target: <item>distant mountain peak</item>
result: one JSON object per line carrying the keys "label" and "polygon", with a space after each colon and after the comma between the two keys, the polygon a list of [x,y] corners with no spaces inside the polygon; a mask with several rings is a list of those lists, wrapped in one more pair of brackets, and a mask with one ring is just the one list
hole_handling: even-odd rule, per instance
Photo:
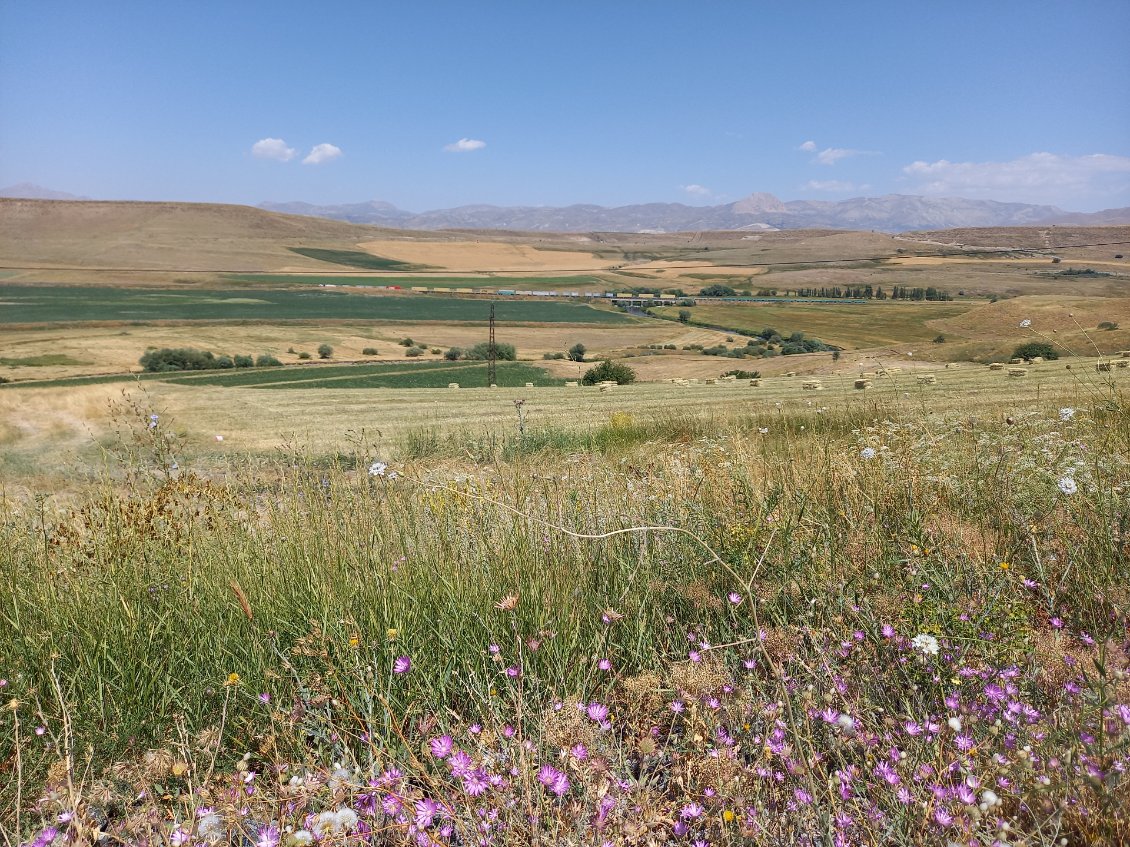
{"label": "distant mountain peak", "polygon": [[57,191],[32,183],[21,183],[0,189],[0,197],[7,198],[53,200],[88,200],[91,198],[79,196],[65,192]]}
{"label": "distant mountain peak", "polygon": [[737,214],[757,214],[786,212],[787,205],[774,195],[770,193],[760,192],[755,192],[731,205],[731,209]]}

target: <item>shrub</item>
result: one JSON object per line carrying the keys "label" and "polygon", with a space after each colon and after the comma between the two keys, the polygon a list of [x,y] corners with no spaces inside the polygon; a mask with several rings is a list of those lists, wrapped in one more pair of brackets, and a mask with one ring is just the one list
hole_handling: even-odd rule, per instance
{"label": "shrub", "polygon": [[738,379],[753,379],[760,378],[762,372],[755,370],[751,371],[738,369],[723,372],[722,376],[733,376]]}
{"label": "shrub", "polygon": [[233,358],[234,366],[237,368],[248,368],[253,367],[254,361],[252,357],[248,355],[235,355]]}
{"label": "shrub", "polygon": [[677,345],[673,344],[665,344],[664,346],[663,344],[663,349],[668,350],[678,350]]}
{"label": "shrub", "polygon": [[563,360],[566,358],[566,354],[561,352],[548,352],[543,354],[543,360]]}
{"label": "shrub", "polygon": [[680,309],[678,313],[678,320],[683,323],[689,323],[692,313],[687,309]]}
{"label": "shrub", "polygon": [[946,342],[946,338],[944,334],[940,334],[933,339],[933,343],[941,344]]}
{"label": "shrub", "polygon": [[583,375],[581,382],[585,385],[593,385],[600,382],[613,381],[622,385],[629,384],[635,381],[637,375],[633,369],[621,363],[615,363],[609,360],[605,360],[590,369]]}
{"label": "shrub", "polygon": [[292,354],[292,355],[296,353],[295,349],[293,347],[289,347],[287,351],[288,354]]}
{"label": "shrub", "polygon": [[1017,347],[1012,354],[1013,358],[1022,358],[1026,360],[1030,360],[1037,357],[1041,357],[1047,360],[1054,360],[1059,358],[1059,354],[1055,347],[1051,344],[1046,342],[1038,342],[1034,341],[1023,344]]}
{"label": "shrub", "polygon": [[416,346],[415,342],[409,337],[407,337],[402,339],[397,343],[401,346],[407,347],[411,347]]}
{"label": "shrub", "polygon": [[405,352],[406,357],[418,357],[422,355],[426,352],[425,348],[417,346],[409,347]]}
{"label": "shrub", "polygon": [[278,359],[271,355],[267,354],[262,354],[255,359],[255,367],[277,367],[283,365]]}
{"label": "shrub", "polygon": [[362,350],[362,355],[369,356],[375,356],[379,354],[377,348],[367,347]]}
{"label": "shrub", "polygon": [[328,359],[332,357],[334,351],[332,346],[327,343],[324,343],[319,346],[317,351],[320,359]]}
{"label": "shrub", "polygon": [[1098,324],[1098,329],[1103,330],[1114,330],[1118,329],[1119,323],[1112,321],[1103,321]]}
{"label": "shrub", "polygon": [[222,355],[215,358],[216,367],[222,369],[231,369],[235,367],[235,364],[231,356],[226,355]]}
{"label": "shrub", "polygon": [[308,352],[304,351],[298,354],[298,358],[301,360],[308,360],[312,359],[312,355]]}
{"label": "shrub", "polygon": [[455,361],[461,358],[464,354],[463,349],[458,347],[449,348],[443,355],[445,359],[451,361]]}
{"label": "shrub", "polygon": [[728,286],[716,283],[701,289],[700,294],[707,297],[729,297],[736,296],[736,291],[732,288]]}
{"label": "shrub", "polygon": [[227,365],[221,365],[220,360],[212,352],[189,348],[162,348],[149,350],[138,361],[147,372],[168,372],[186,370],[204,370],[234,366],[230,357],[220,357],[227,360]]}
{"label": "shrub", "polygon": [[[516,349],[513,344],[503,343],[496,343],[495,348],[495,356],[496,360],[512,361],[516,360]],[[489,349],[489,342],[480,342],[468,350],[465,356],[468,359],[479,360],[484,360],[488,359]]]}
{"label": "shrub", "polygon": [[575,362],[583,362],[586,349],[585,345],[578,342],[569,348],[567,355],[568,359]]}

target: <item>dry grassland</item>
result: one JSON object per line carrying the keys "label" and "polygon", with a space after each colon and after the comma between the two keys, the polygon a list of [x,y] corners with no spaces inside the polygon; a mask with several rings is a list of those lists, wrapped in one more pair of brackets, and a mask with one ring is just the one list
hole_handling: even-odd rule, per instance
{"label": "dry grassland", "polygon": [[374,255],[411,263],[438,267],[451,272],[475,272],[496,271],[541,272],[592,271],[609,269],[610,262],[586,252],[559,250],[543,250],[529,244],[492,241],[436,241],[393,239],[381,239],[359,242],[357,247]]}
{"label": "dry grassland", "polygon": [[[185,439],[185,450],[190,454],[263,453],[298,445],[316,454],[335,454],[347,449],[363,434],[391,457],[408,433],[426,430],[480,434],[516,430],[514,400],[525,400],[528,426],[584,427],[605,422],[616,411],[646,419],[665,414],[719,416],[775,413],[780,410],[854,407],[880,399],[933,411],[959,407],[972,413],[1003,417],[1039,399],[1060,398],[1063,405],[1082,405],[1099,396],[1101,376],[1127,388],[1130,368],[1096,375],[1093,358],[1033,365],[1023,380],[977,365],[931,369],[939,381],[934,385],[917,384],[916,369],[905,364],[890,377],[875,377],[872,390],[854,390],[852,381],[862,368],[897,364],[861,355],[820,376],[824,391],[804,390],[802,376],[767,375],[758,388],[743,380],[712,385],[636,384],[602,392],[594,388],[474,389],[276,390],[186,386],[150,382],[139,385],[102,385],[60,389],[5,389],[0,392],[0,468],[9,481],[65,474],[69,467],[88,463],[123,421],[113,413],[113,404],[131,396],[145,409],[154,411]],[[648,368],[648,358],[628,360],[633,367]],[[711,360],[715,375],[730,362]]]}
{"label": "dry grassland", "polygon": [[[0,359],[31,359],[52,354],[66,355],[80,364],[33,366],[0,366],[0,376],[15,380],[42,379],[140,370],[138,360],[148,347],[192,347],[225,354],[274,355],[285,364],[299,363],[298,353],[305,351],[316,357],[319,345],[327,343],[334,348],[333,361],[404,361],[406,348],[397,343],[407,337],[430,348],[470,347],[487,339],[486,327],[457,324],[383,323],[379,324],[271,325],[196,324],[192,325],[15,330],[6,330],[0,338]],[[547,325],[498,328],[498,341],[515,344],[521,358],[540,361],[543,353],[563,352],[576,343],[585,344],[589,358],[617,355],[623,351],[652,344],[717,344],[724,341],[725,333],[685,327],[675,323],[657,321],[614,328],[594,326]],[[361,352],[368,347],[378,349],[378,356],[366,356]],[[430,353],[415,361],[440,359],[439,355]]]}

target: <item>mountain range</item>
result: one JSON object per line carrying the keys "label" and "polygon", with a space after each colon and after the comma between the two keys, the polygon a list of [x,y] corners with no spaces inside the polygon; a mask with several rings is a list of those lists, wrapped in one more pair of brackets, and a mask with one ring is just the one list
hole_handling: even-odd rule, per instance
{"label": "mountain range", "polygon": [[[263,202],[258,207],[268,211],[404,229],[494,229],[539,232],[581,232],[598,231],[650,233],[741,230],[756,231],[815,229],[872,230],[893,233],[918,230],[982,227],[1073,225],[1077,226],[1130,225],[1130,207],[1089,213],[1071,213],[1054,206],[954,198],[941,198],[893,194],[836,201],[783,201],[769,193],[755,193],[735,202],[712,206],[693,206],[677,203],[655,203],[608,207],[586,204],[555,207],[472,205],[414,213],[382,201],[335,205],[316,205],[304,202]],[[88,199],[26,183],[0,190],[0,196],[33,199],[80,200]]]}
{"label": "mountain range", "polygon": [[271,211],[411,229],[494,229],[557,232],[611,231],[664,233],[683,231],[835,229],[895,232],[957,228],[1068,224],[1081,225],[1130,224],[1130,207],[1091,213],[1070,213],[1054,206],[953,198],[932,198],[910,195],[888,195],[836,201],[783,201],[771,194],[755,193],[735,202],[716,206],[692,206],[676,203],[657,203],[611,207],[576,205],[561,207],[505,207],[478,204],[414,214],[382,201],[321,207],[301,202],[259,204],[261,208]]}

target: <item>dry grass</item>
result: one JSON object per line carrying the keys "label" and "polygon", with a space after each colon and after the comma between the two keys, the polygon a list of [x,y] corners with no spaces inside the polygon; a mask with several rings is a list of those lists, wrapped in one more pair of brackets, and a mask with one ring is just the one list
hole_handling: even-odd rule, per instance
{"label": "dry grass", "polygon": [[541,272],[605,270],[609,267],[609,261],[585,252],[560,250],[547,251],[528,244],[493,241],[442,241],[399,238],[359,242],[357,246],[361,249],[379,256],[417,264],[424,264],[455,272],[496,271],[516,271]]}

